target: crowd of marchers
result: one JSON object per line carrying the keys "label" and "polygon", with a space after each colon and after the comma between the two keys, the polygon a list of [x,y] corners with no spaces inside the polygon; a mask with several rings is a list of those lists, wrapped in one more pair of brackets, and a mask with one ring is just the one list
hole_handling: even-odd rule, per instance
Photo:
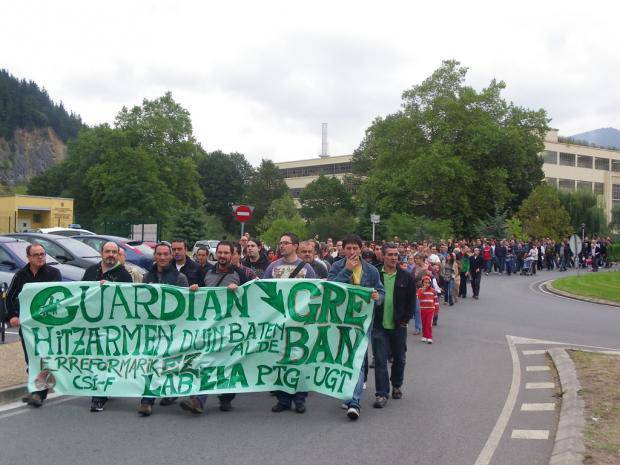
{"label": "crowd of marchers", "polygon": [[[408,242],[395,237],[393,241],[363,241],[358,235],[350,235],[335,242],[329,238],[323,243],[316,238],[301,241],[294,233],[285,232],[276,247],[268,249],[257,239],[246,234],[237,241],[220,241],[217,246],[215,263],[208,260],[210,250],[199,246],[193,258],[189,256],[187,242],[182,239],[158,242],[154,248],[154,262],[145,275],[127,261],[123,249],[113,242],[103,244],[100,251],[101,261],[85,270],[82,281],[111,282],[157,283],[186,287],[195,292],[199,287],[225,287],[234,292],[238,286],[255,279],[323,279],[371,288],[374,307],[372,322],[367,335],[372,347],[372,363],[366,354],[352,397],[341,405],[349,419],[356,420],[360,417],[362,400],[370,368],[374,368],[375,393],[374,408],[384,408],[390,398],[400,400],[403,396],[408,334],[420,335],[420,342],[433,344],[433,327],[438,325],[441,304],[452,306],[460,299],[467,298],[469,285],[474,299],[479,299],[482,276],[494,272],[501,274],[534,273],[538,270],[557,268],[561,271],[573,266],[589,267],[593,272],[602,266],[609,266],[606,250],[611,242],[608,238],[585,239],[580,252],[574,255],[567,239],[557,242],[550,239],[524,241],[487,239]],[[19,295],[26,283],[62,281],[61,272],[46,263],[46,251],[42,244],[33,243],[26,248],[28,263],[15,274],[7,294],[7,319],[12,327],[19,327]],[[275,391],[276,402],[271,409],[275,413],[289,410],[304,414],[308,392],[290,393]],[[158,401],[161,406],[169,406],[177,402],[182,409],[195,414],[204,413],[207,395],[197,395],[179,399],[165,396]],[[33,407],[41,407],[47,396],[47,390],[30,392],[23,400]],[[143,397],[138,406],[140,416],[151,416],[157,398]],[[220,411],[231,411],[235,393],[218,395]],[[103,412],[108,397],[91,397],[91,412]],[[28,355],[22,340],[27,365]]]}

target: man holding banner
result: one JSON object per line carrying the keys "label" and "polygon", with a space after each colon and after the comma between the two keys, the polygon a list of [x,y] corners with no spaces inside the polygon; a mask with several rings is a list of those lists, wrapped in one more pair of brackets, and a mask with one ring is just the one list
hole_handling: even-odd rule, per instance
{"label": "man holding banner", "polygon": [[[102,285],[108,282],[133,282],[133,278],[124,266],[120,263],[118,259],[120,248],[115,242],[106,242],[101,249],[101,260],[99,264],[93,265],[86,270],[84,275],[81,281],[99,281]],[[91,400],[90,412],[102,412],[109,397],[101,396],[93,396]]]}
{"label": "man holding banner", "polygon": [[[20,303],[18,298],[25,284],[39,282],[56,282],[62,280],[61,274],[59,270],[51,266],[46,264],[46,252],[43,246],[37,243],[26,246],[26,251],[28,262],[26,266],[18,271],[14,276],[8,291],[6,300],[9,322],[12,327],[20,326]],[[23,400],[33,407],[40,407],[47,396],[48,389],[43,389],[31,392]],[[19,330],[20,339],[22,343],[26,365],[29,363],[28,355],[24,341],[21,326]]]}
{"label": "man holding banner", "polygon": [[[266,279],[276,278],[281,279],[305,278],[312,279],[316,278],[315,272],[310,265],[297,256],[297,250],[299,246],[299,239],[294,233],[284,233],[281,237],[279,244],[281,258],[273,262],[265,271],[263,278]],[[283,391],[276,391],[276,395],[278,400],[277,404],[272,407],[272,411],[277,413],[286,410],[290,410],[292,403],[294,403],[296,413],[302,413],[306,412],[305,401],[309,392],[295,392],[293,395]]]}
{"label": "man holding banner", "polygon": [[[362,241],[360,237],[356,235],[351,235],[344,238],[342,243],[344,259],[334,262],[328,276],[328,280],[352,284],[357,286],[361,286],[373,289],[371,297],[375,304],[375,308],[383,302],[385,291],[378,270],[372,265],[361,259],[361,253]],[[349,419],[356,420],[360,417],[361,404],[360,406],[363,391],[365,375],[368,363],[366,355],[352,398],[342,404],[348,408],[346,413]],[[367,337],[370,338],[372,326],[369,326]]]}

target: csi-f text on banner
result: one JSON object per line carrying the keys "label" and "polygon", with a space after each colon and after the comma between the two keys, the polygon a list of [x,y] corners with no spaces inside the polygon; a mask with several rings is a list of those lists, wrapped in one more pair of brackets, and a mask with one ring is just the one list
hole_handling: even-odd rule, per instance
{"label": "csi-f text on banner", "polygon": [[256,280],[241,286],[234,292],[224,288],[201,288],[196,292],[174,286],[142,284],[103,284],[87,282],[27,284],[19,297],[23,337],[29,357],[29,391],[52,387],[58,393],[76,395],[134,396],[182,396],[203,393],[234,393],[279,390],[288,392],[315,391],[342,399],[350,398],[356,384],[368,342],[366,336],[372,317],[371,289],[320,280]]}

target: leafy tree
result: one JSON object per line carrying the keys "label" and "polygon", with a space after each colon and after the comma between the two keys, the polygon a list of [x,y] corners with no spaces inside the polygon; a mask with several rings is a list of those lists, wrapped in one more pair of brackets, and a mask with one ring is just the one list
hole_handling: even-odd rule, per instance
{"label": "leafy tree", "polygon": [[516,240],[524,240],[524,241],[528,239],[527,235],[524,233],[523,228],[521,222],[518,217],[514,217],[507,220],[506,225],[506,237],[510,239],[514,238]]}
{"label": "leafy tree", "polygon": [[251,229],[255,229],[256,225],[260,224],[262,220],[267,213],[273,201],[280,198],[289,191],[282,174],[273,161],[263,159],[260,165],[252,175],[250,184],[247,193],[247,201],[255,207],[251,218],[247,225]]}
{"label": "leafy tree", "polygon": [[503,212],[496,211],[494,215],[487,214],[485,218],[478,221],[476,231],[478,236],[501,239],[506,237],[508,226],[507,222],[508,212],[507,210]]}
{"label": "leafy tree", "polygon": [[332,213],[336,210],[344,211],[348,217],[354,211],[354,207],[351,194],[346,189],[342,182],[338,178],[321,175],[310,183],[302,190],[299,200],[301,204],[301,212],[302,216],[310,220],[322,217],[333,216]]}
{"label": "leafy tree", "polygon": [[570,235],[573,230],[570,223],[570,217],[566,209],[562,206],[556,189],[545,184],[541,184],[534,190],[523,203],[519,209],[516,216],[522,223],[524,232],[529,236],[533,238],[551,237],[556,239],[563,236]]}
{"label": "leafy tree", "polygon": [[566,209],[569,214],[571,224],[573,231],[580,231],[582,222],[586,225],[585,229],[590,234],[606,234],[608,230],[607,220],[602,199],[592,192],[584,189],[580,189],[576,191],[569,191],[559,190],[558,193],[562,206]]}
{"label": "leafy tree", "polygon": [[192,210],[186,208],[176,213],[174,217],[173,222],[171,238],[181,238],[185,239],[191,248],[196,241],[206,238],[207,220],[206,215],[201,210]]}
{"label": "leafy tree", "polygon": [[308,235],[312,237],[316,235],[323,241],[329,237],[336,239],[340,239],[349,234],[357,233],[357,221],[355,216],[351,214],[351,210],[340,209],[328,212],[309,220],[307,227]]}
{"label": "leafy tree", "polygon": [[245,202],[247,186],[252,178],[253,168],[247,161],[244,155],[239,153],[233,153],[227,154],[220,151],[200,155],[197,166],[199,178],[199,184],[205,199],[205,208],[207,213],[217,216],[223,224],[227,231],[233,232],[237,230],[238,223],[234,220],[232,212],[232,205]]}
{"label": "leafy tree", "polygon": [[260,224],[258,229],[262,240],[273,247],[277,246],[280,237],[283,232],[293,232],[301,238],[306,238],[307,231],[305,222],[300,215],[290,194],[287,193],[280,198],[273,201],[266,214]]}
{"label": "leafy tree", "polygon": [[611,213],[611,217],[610,228],[617,230],[620,229],[620,204],[615,204],[612,208]]}
{"label": "leafy tree", "polygon": [[446,239],[453,236],[453,231],[449,220],[433,220],[426,217],[416,217],[411,215],[400,213],[394,213],[386,220],[387,236],[391,238],[397,236],[402,239],[413,241],[417,241],[429,239],[436,240],[441,238]]}
{"label": "leafy tree", "polygon": [[397,212],[438,219],[450,219],[459,233],[472,233],[478,220],[496,209],[514,211],[543,177],[542,164],[539,154],[544,148],[543,141],[547,128],[547,118],[544,110],[531,111],[507,102],[500,96],[506,84],[495,80],[479,92],[464,84],[467,69],[455,61],[446,61],[430,77],[403,93],[402,109],[393,114],[375,119],[353,157],[353,172],[367,177],[360,190],[358,197],[360,209],[364,211],[374,210],[384,216]]}

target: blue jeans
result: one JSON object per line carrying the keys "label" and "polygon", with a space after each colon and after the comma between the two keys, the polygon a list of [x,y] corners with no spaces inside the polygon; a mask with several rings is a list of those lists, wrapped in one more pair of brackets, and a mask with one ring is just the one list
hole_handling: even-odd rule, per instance
{"label": "blue jeans", "polygon": [[[235,398],[236,394],[232,393],[225,393],[227,394],[222,394],[218,395],[219,400],[222,401],[226,402],[226,401],[230,402]],[[202,406],[204,406],[207,400],[207,396],[206,394],[202,394],[196,396],[201,403]]]}
{"label": "blue jeans", "polygon": [[454,287],[454,280],[452,277],[449,281],[445,282],[444,283],[443,288],[445,293],[444,300],[447,303],[453,303],[453,297],[452,295]]}
{"label": "blue jeans", "polygon": [[503,255],[502,257],[498,257],[499,265],[499,272],[502,273],[504,272],[506,264],[506,259]]}
{"label": "blue jeans", "polygon": [[414,311],[414,316],[413,318],[414,322],[414,326],[417,331],[421,331],[422,327],[421,326],[420,305],[419,301],[416,297],[416,305]]}
{"label": "blue jeans", "polygon": [[[372,345],[375,362],[375,374],[376,396],[389,397],[390,389],[390,381],[393,388],[399,388],[403,385],[404,372],[406,360],[406,350],[407,334],[406,327],[399,327],[393,330],[387,330],[382,327],[375,326],[373,330],[372,341]],[[388,372],[388,359],[390,353],[393,358],[393,363],[391,367],[391,377]]]}
{"label": "blue jeans", "polygon": [[[365,356],[364,361],[359,374],[356,386],[355,386],[352,398],[344,402],[347,406],[361,409],[360,403],[362,398],[363,392],[363,388],[365,376],[365,371],[367,367],[368,360]],[[366,335],[369,340],[371,340],[372,334],[372,322]]]}
{"label": "blue jeans", "polygon": [[493,260],[491,259],[492,260],[484,261],[485,274],[486,273],[490,273],[492,268]]}

